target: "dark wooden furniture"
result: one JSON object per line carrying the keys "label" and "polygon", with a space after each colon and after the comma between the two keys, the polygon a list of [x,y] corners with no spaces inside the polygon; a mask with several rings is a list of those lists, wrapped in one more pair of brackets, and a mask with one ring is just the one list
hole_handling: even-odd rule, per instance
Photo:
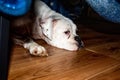
{"label": "dark wooden furniture", "polygon": [[9,48],[8,50],[9,35],[9,21],[1,16],[0,17],[0,80],[7,80],[8,72],[8,67],[9,61],[8,63],[9,57],[9,50],[8,52]]}

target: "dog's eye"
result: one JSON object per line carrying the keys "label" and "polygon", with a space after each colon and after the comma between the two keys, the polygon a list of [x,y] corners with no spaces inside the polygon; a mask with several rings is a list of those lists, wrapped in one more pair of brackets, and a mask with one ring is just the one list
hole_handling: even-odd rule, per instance
{"label": "dog's eye", "polygon": [[64,32],[66,35],[70,34],[70,31],[68,30]]}

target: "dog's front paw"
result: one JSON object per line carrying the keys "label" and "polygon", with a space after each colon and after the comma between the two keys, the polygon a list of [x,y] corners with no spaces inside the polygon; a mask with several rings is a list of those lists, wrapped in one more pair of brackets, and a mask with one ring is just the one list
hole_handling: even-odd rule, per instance
{"label": "dog's front paw", "polygon": [[48,56],[48,54],[45,48],[39,45],[35,45],[29,48],[31,49],[29,50],[31,55],[38,56]]}
{"label": "dog's front paw", "polygon": [[31,55],[38,56],[48,56],[48,54],[45,48],[41,46],[33,41],[31,41],[27,43],[24,43],[23,47],[24,45],[24,48],[28,49]]}

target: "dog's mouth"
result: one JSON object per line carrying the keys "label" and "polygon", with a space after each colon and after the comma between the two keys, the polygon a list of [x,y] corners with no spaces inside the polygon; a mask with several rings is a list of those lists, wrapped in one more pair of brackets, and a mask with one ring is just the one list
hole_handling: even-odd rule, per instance
{"label": "dog's mouth", "polygon": [[77,45],[79,48],[84,48],[84,44],[83,41],[79,41]]}

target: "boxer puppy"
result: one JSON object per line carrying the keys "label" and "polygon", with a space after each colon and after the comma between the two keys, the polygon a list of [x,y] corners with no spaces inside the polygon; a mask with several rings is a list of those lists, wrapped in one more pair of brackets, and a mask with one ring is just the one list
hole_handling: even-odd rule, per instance
{"label": "boxer puppy", "polygon": [[68,50],[72,51],[76,51],[81,47],[83,47],[83,43],[79,37],[76,33],[76,29],[77,29],[75,24],[69,19],[58,13],[52,10],[43,2],[39,0],[35,0],[35,4],[34,10],[35,8],[35,14],[31,15],[32,14],[28,14],[24,16],[21,18],[15,19],[15,20],[12,25],[13,31],[11,31],[14,32],[13,38],[14,36],[14,41],[18,44],[23,46],[25,48],[29,50],[30,54],[37,56],[48,56],[47,52],[46,54],[46,49],[42,46],[36,43],[33,39],[42,39],[46,41],[49,45],[54,46],[59,48]]}

